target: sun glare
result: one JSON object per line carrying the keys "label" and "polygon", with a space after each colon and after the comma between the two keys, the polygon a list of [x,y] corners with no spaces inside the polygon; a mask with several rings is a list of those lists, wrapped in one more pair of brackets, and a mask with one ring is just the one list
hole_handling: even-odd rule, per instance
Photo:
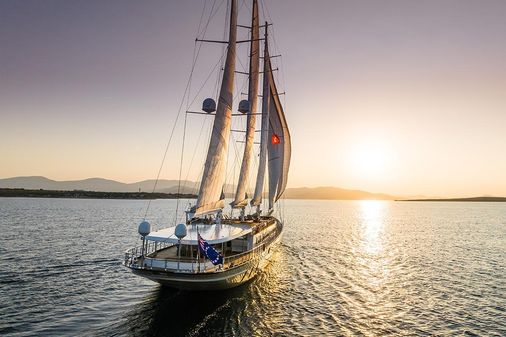
{"label": "sun glare", "polygon": [[360,144],[353,148],[350,153],[350,163],[354,171],[362,175],[371,176],[377,176],[382,174],[388,170],[390,166],[392,157],[390,149],[386,146],[372,141],[370,142]]}

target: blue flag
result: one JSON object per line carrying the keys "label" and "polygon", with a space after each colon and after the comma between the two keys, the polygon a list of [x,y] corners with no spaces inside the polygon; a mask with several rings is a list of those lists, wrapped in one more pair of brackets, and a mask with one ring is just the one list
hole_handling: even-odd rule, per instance
{"label": "blue flag", "polygon": [[200,252],[205,256],[215,265],[223,264],[223,256],[211,246],[198,234],[198,240]]}

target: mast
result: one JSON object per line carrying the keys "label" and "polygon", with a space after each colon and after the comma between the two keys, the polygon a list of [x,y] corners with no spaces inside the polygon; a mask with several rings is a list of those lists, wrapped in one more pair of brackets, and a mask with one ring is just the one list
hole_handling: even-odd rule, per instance
{"label": "mast", "polygon": [[269,132],[270,89],[270,83],[269,68],[268,37],[268,25],[266,21],[265,26],[264,62],[262,104],[262,118],[261,131],[260,154],[259,164],[254,196],[250,204],[257,207],[257,213],[258,213],[262,198],[264,184],[267,159],[267,148]]}
{"label": "mast", "polygon": [[229,37],[227,54],[218,102],[208,151],[198,197],[197,203],[193,209],[191,210],[194,216],[219,211],[224,207],[224,201],[222,197],[222,191],[224,183],[228,145],[230,133],[232,104],[233,104],[233,90],[236,54],[237,24],[237,0],[231,0]]}
{"label": "mast", "polygon": [[257,0],[253,0],[250,51],[249,82],[248,98],[249,108],[247,119],[247,126],[245,144],[243,158],[236,192],[234,200],[231,204],[233,208],[242,208],[242,214],[244,214],[244,208],[247,204],[246,195],[246,188],[248,184],[248,180],[253,152],[253,146],[255,133],[256,117],[258,101],[259,64],[259,28],[258,5]]}

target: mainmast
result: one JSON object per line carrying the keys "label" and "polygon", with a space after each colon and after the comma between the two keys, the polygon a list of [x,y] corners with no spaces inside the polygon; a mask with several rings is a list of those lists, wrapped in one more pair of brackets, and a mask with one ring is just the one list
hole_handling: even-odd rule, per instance
{"label": "mainmast", "polygon": [[254,196],[250,204],[257,207],[257,213],[259,212],[261,203],[265,178],[265,174],[267,159],[267,148],[269,132],[269,123],[270,89],[270,81],[271,77],[268,73],[270,64],[269,60],[268,43],[268,25],[266,21],[265,26],[265,31],[264,36],[265,40],[264,51],[264,63],[263,80],[262,103],[262,116],[261,131],[260,154],[259,164]]}
{"label": "mainmast", "polygon": [[[237,24],[237,0],[231,0],[229,37],[227,54],[215,118],[200,188],[197,203],[191,211],[195,216],[218,211],[219,213],[224,206],[224,201],[222,197],[222,193],[225,177],[225,172],[231,121],[231,115],[233,100],[233,90],[236,54]],[[212,112],[214,107],[206,106],[206,100],[204,104],[205,111]]]}
{"label": "mainmast", "polygon": [[[244,151],[242,163],[236,192],[234,200],[231,204],[233,208],[241,208],[241,215],[244,216],[244,209],[247,204],[246,195],[246,191],[253,153],[253,146],[254,142],[258,96],[259,68],[260,53],[259,48],[259,21],[257,0],[253,0],[251,32],[250,53],[249,80],[248,100],[246,106],[249,105],[249,109],[240,112],[248,113],[246,135]],[[240,108],[244,105],[241,103]]]}

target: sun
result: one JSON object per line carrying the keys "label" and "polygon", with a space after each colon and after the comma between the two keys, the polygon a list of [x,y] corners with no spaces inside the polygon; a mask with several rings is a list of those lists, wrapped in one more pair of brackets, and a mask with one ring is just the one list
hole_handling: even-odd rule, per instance
{"label": "sun", "polygon": [[390,148],[378,141],[366,141],[368,142],[363,142],[353,147],[350,152],[350,162],[352,169],[360,175],[371,176],[379,176],[387,172],[391,166],[392,156],[392,152]]}

